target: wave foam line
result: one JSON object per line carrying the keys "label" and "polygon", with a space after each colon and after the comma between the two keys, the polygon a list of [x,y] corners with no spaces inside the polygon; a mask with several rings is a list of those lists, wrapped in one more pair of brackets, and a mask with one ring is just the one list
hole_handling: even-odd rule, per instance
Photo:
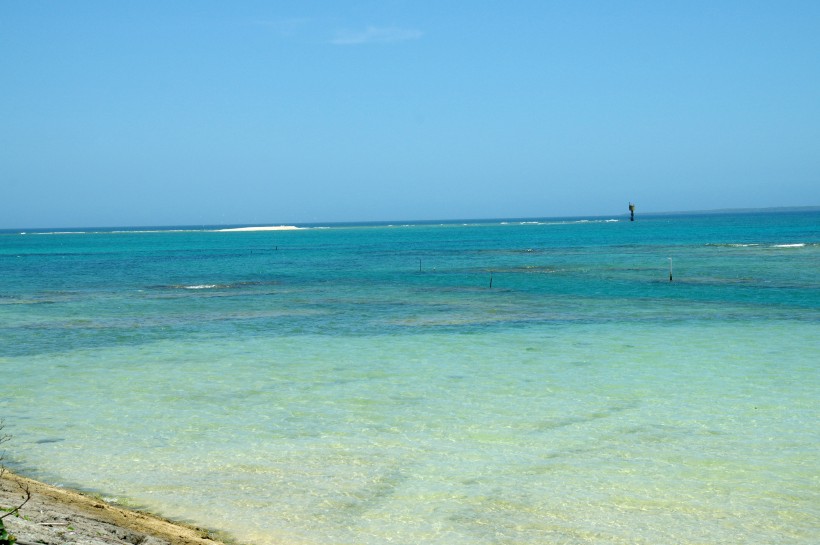
{"label": "wave foam line", "polygon": [[304,228],[288,225],[281,225],[279,226],[268,226],[248,227],[232,228],[220,229],[214,231],[216,232],[241,232],[264,231],[300,230]]}
{"label": "wave foam line", "polygon": [[[54,231],[52,232],[40,232],[32,233],[30,234],[43,235],[74,235],[89,234],[88,232],[82,231]],[[26,234],[25,232],[20,234]]]}

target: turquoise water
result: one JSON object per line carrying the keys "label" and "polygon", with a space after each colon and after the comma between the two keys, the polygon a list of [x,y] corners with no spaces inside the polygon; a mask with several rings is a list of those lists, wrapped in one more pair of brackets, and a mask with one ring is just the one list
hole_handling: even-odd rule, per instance
{"label": "turquoise water", "polygon": [[820,401],[820,213],[640,217],[635,223],[611,218],[314,227],[287,231],[223,232],[205,229],[0,232],[0,414],[14,439],[7,454],[14,469],[43,480],[91,490],[125,503],[232,533],[240,541],[264,544],[619,544],[816,543],[820,532]]}

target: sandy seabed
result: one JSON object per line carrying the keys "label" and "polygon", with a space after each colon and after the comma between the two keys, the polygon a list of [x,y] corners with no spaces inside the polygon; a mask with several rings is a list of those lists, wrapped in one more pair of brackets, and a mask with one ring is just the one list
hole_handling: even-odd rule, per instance
{"label": "sandy seabed", "polygon": [[94,496],[45,484],[5,471],[0,481],[0,514],[5,514],[5,510],[19,505],[24,499],[23,489],[27,488],[31,493],[31,499],[19,510],[19,516],[11,515],[3,519],[6,529],[17,538],[19,545],[64,545],[68,544],[101,545],[225,545],[225,536],[216,536],[211,531],[184,524],[172,522],[150,514],[126,509],[106,502]]}

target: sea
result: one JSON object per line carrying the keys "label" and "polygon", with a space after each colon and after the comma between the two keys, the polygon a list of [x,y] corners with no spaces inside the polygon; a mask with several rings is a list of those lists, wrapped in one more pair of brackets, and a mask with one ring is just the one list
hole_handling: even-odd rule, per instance
{"label": "sea", "polygon": [[820,543],[820,211],[653,215],[600,217],[303,225],[296,229],[227,229],[223,226],[9,230],[0,231],[0,415],[6,435],[5,463],[10,469],[49,483],[93,492],[108,500],[225,533],[241,543],[266,545],[805,544]]}

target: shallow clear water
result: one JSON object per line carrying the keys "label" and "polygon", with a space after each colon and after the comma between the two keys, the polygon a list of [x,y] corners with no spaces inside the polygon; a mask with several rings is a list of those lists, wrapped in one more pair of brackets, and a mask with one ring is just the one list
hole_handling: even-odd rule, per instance
{"label": "shallow clear water", "polygon": [[554,220],[318,228],[292,231],[226,233],[206,231],[0,234],[0,360],[4,385],[0,413],[14,437],[9,454],[16,469],[44,480],[87,488],[174,517],[226,530],[245,542],[329,544],[433,543],[450,544],[635,543],[815,543],[820,525],[818,401],[820,339],[820,213],[653,217],[629,222]]}

